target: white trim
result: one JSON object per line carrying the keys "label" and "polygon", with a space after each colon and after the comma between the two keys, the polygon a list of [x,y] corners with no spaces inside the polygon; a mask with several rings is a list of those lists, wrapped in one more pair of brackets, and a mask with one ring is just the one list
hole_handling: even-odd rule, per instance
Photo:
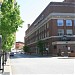
{"label": "white trim", "polygon": [[75,13],[50,13],[46,18],[39,23],[37,23],[39,24],[35,26],[34,24],[33,29],[25,36],[28,37],[29,36],[36,31],[41,27],[45,25],[43,24],[46,24],[49,20],[54,19],[65,19],[63,20],[69,19],[74,20],[75,18]]}
{"label": "white trim", "polygon": [[67,36],[65,37],[75,37],[75,35],[65,35],[63,36],[51,36],[51,38],[55,38]]}
{"label": "white trim", "polygon": [[57,42],[52,42],[52,45],[59,44],[75,44],[75,41],[55,41]]}
{"label": "white trim", "polygon": [[[39,40],[46,40],[51,38],[55,38],[64,37],[62,36],[50,36],[52,37],[47,37]],[[26,45],[30,45],[36,43],[38,41],[34,41],[36,42],[33,42],[29,44]],[[67,37],[75,37],[75,35],[69,36],[68,34]]]}

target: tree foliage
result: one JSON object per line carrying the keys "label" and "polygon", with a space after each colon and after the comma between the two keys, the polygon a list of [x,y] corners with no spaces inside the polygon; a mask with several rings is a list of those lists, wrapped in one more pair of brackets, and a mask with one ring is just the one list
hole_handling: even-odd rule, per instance
{"label": "tree foliage", "polygon": [[44,41],[43,40],[39,40],[37,43],[37,48],[38,46],[39,51],[41,54],[42,55],[43,55],[44,47]]}
{"label": "tree foliage", "polygon": [[13,9],[13,2],[5,1],[2,3],[1,10],[2,14],[1,23],[1,28],[0,26],[1,30],[0,28],[1,32],[9,34],[16,32],[18,29],[18,27],[21,27],[21,24],[24,22],[21,20],[19,7],[16,2],[16,4],[15,4]]}
{"label": "tree foliage", "polygon": [[14,5],[14,0],[4,0],[1,6],[1,17],[2,15],[1,19],[0,30],[0,35],[2,35],[2,44],[3,42],[2,47],[4,50],[8,50],[11,49],[12,46],[15,40],[15,34],[19,27],[22,27],[22,24],[23,22],[20,16],[20,12],[19,7],[20,7],[16,2]]}
{"label": "tree foliage", "polygon": [[23,48],[24,52],[29,52],[30,48],[28,46],[24,46]]}

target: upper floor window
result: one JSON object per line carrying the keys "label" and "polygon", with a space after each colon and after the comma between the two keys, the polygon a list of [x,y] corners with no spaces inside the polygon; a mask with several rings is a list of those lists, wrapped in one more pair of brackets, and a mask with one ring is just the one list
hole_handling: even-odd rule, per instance
{"label": "upper floor window", "polygon": [[72,26],[72,20],[66,20],[66,26]]}
{"label": "upper floor window", "polygon": [[47,28],[49,28],[49,21],[47,24]]}
{"label": "upper floor window", "polygon": [[64,35],[64,29],[58,29],[58,36]]}
{"label": "upper floor window", "polygon": [[57,26],[63,26],[64,24],[63,20],[57,20]]}
{"label": "upper floor window", "polygon": [[72,29],[67,29],[66,32],[67,35],[72,35],[73,34]]}

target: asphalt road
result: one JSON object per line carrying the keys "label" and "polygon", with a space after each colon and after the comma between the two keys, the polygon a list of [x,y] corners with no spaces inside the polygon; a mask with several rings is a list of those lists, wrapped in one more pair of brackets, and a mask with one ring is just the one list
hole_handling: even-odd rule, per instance
{"label": "asphalt road", "polygon": [[11,58],[11,62],[12,74],[15,75],[20,75],[35,74],[62,74],[60,75],[65,74],[73,74],[74,72],[74,59],[72,59],[65,57],[66,58],[60,57],[52,57],[46,58],[48,57],[44,58],[40,57],[40,58],[34,56],[22,54],[15,54],[15,56]]}

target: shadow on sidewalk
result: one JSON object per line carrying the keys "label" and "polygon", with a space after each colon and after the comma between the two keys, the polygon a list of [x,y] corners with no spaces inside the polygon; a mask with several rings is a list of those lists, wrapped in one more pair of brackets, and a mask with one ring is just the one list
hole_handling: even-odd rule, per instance
{"label": "shadow on sidewalk", "polygon": [[14,54],[14,56],[10,56],[11,59],[15,59],[22,58],[52,58],[50,56],[42,55],[44,56],[40,55],[35,55],[23,54]]}
{"label": "shadow on sidewalk", "polygon": [[75,57],[63,57],[61,58],[57,58],[60,59],[75,59]]}
{"label": "shadow on sidewalk", "polygon": [[1,75],[10,75],[10,72],[5,72]]}

